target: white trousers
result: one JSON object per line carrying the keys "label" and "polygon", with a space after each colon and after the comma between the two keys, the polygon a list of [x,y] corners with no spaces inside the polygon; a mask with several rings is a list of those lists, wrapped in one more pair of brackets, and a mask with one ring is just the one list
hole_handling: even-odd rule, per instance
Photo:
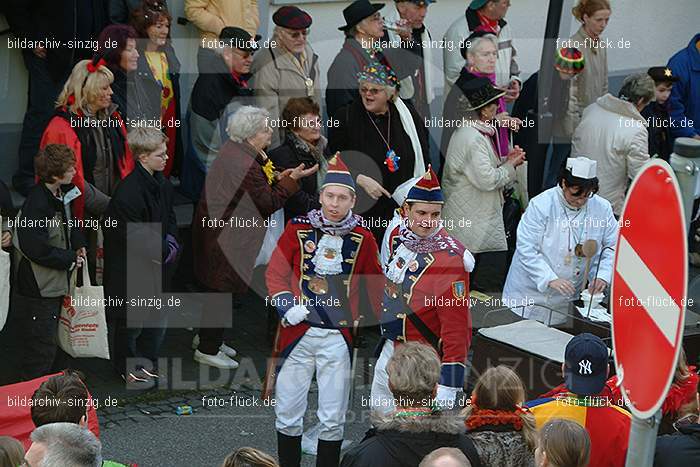
{"label": "white trousers", "polygon": [[283,364],[276,381],[276,404],[275,408],[276,418],[276,430],[288,436],[301,436],[303,431],[303,419],[308,403],[308,393],[315,370],[318,387],[318,407],[317,414],[320,426],[319,439],[327,441],[343,440],[344,426],[349,396],[349,381],[351,364],[347,345],[340,331],[332,329],[324,329],[311,327],[302,337]]}
{"label": "white trousers", "polygon": [[375,410],[384,415],[391,413],[395,408],[395,402],[394,397],[389,388],[388,375],[386,368],[388,363],[394,352],[394,342],[388,339],[384,344],[381,352],[375,366],[370,395],[370,407]]}

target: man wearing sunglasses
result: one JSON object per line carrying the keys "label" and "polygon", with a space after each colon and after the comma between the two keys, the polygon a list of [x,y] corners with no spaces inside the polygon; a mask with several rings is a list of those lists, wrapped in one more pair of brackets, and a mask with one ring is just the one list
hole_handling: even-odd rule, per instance
{"label": "man wearing sunglasses", "polygon": [[[583,245],[586,240],[596,241],[596,250],[591,260],[588,276],[588,290],[593,294],[602,293],[611,281],[615,245],[618,233],[618,222],[614,216],[610,202],[595,194],[598,190],[597,163],[585,157],[568,158],[557,185],[545,191],[531,200],[517,229],[517,246],[503,291],[503,302],[517,313],[524,307],[524,318],[537,320],[549,325],[557,325],[565,323],[570,301],[577,299],[586,281],[584,277],[586,260]],[[559,312],[550,312],[550,308]]]}
{"label": "man wearing sunglasses", "polygon": [[252,83],[257,105],[264,108],[270,112],[270,126],[274,131],[270,148],[280,145],[284,138],[284,130],[281,118],[282,112],[290,98],[308,97],[313,99],[316,104],[321,105],[318,58],[308,41],[309,28],[312,23],[312,18],[308,13],[295,6],[283,6],[274,13],[272,18],[275,26],[271,40],[266,41],[264,49],[257,53],[252,63]]}

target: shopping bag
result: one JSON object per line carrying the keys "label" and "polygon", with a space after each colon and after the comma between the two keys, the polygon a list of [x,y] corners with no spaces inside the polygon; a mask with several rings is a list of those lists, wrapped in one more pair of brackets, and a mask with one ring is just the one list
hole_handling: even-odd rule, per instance
{"label": "shopping bag", "polygon": [[255,261],[255,266],[267,265],[276,246],[278,241],[282,234],[284,229],[284,209],[281,208],[268,217],[268,225],[262,246]]}
{"label": "shopping bag", "polygon": [[59,319],[58,332],[57,338],[60,348],[70,355],[75,358],[98,358],[109,359],[108,337],[105,313],[104,291],[102,286],[93,286],[90,281],[87,260],[82,267],[83,286],[75,288],[73,295],[64,297],[63,305]]}
{"label": "shopping bag", "polygon": [[[2,330],[6,322],[9,310],[10,286],[10,255],[0,248],[0,331]],[[0,227],[2,224],[2,216],[0,216]]]}

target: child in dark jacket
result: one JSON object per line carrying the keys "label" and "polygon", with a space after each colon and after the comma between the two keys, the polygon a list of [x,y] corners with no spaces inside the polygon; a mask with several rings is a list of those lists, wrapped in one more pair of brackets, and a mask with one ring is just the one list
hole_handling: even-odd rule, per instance
{"label": "child in dark jacket", "polygon": [[673,75],[671,69],[666,67],[650,67],[647,73],[654,79],[655,85],[655,101],[648,104],[641,112],[642,116],[647,120],[649,137],[648,144],[648,152],[652,157],[655,155],[667,162],[673,150],[670,128],[671,117],[670,116],[670,110],[668,101],[673,85],[679,78]]}
{"label": "child in dark jacket", "polygon": [[22,363],[23,379],[28,380],[47,374],[51,371],[56,352],[56,337],[59,315],[64,297],[71,294],[75,285],[75,270],[85,262],[85,241],[80,229],[74,228],[75,222],[71,212],[71,204],[81,193],[71,182],[76,172],[76,160],[74,152],[66,145],[51,144],[40,150],[35,159],[35,170],[39,181],[30,191],[15,221],[16,235],[13,240],[16,248],[15,309],[21,310],[20,325],[22,340]]}

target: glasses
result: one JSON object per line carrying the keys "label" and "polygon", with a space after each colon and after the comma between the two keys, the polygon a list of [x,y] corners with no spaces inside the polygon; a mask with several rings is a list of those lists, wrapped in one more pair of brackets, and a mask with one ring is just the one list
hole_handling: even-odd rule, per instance
{"label": "glasses", "polygon": [[243,51],[239,49],[233,49],[233,53],[239,56],[240,58],[245,59],[252,57],[254,53],[254,51]]}
{"label": "glasses", "polygon": [[383,89],[381,88],[372,88],[360,87],[359,91],[361,95],[365,95],[374,96],[378,95]]}
{"label": "glasses", "polygon": [[301,30],[285,30],[286,34],[295,39],[299,38],[303,36],[304,38],[309,35],[309,31],[308,29],[305,29]]}

